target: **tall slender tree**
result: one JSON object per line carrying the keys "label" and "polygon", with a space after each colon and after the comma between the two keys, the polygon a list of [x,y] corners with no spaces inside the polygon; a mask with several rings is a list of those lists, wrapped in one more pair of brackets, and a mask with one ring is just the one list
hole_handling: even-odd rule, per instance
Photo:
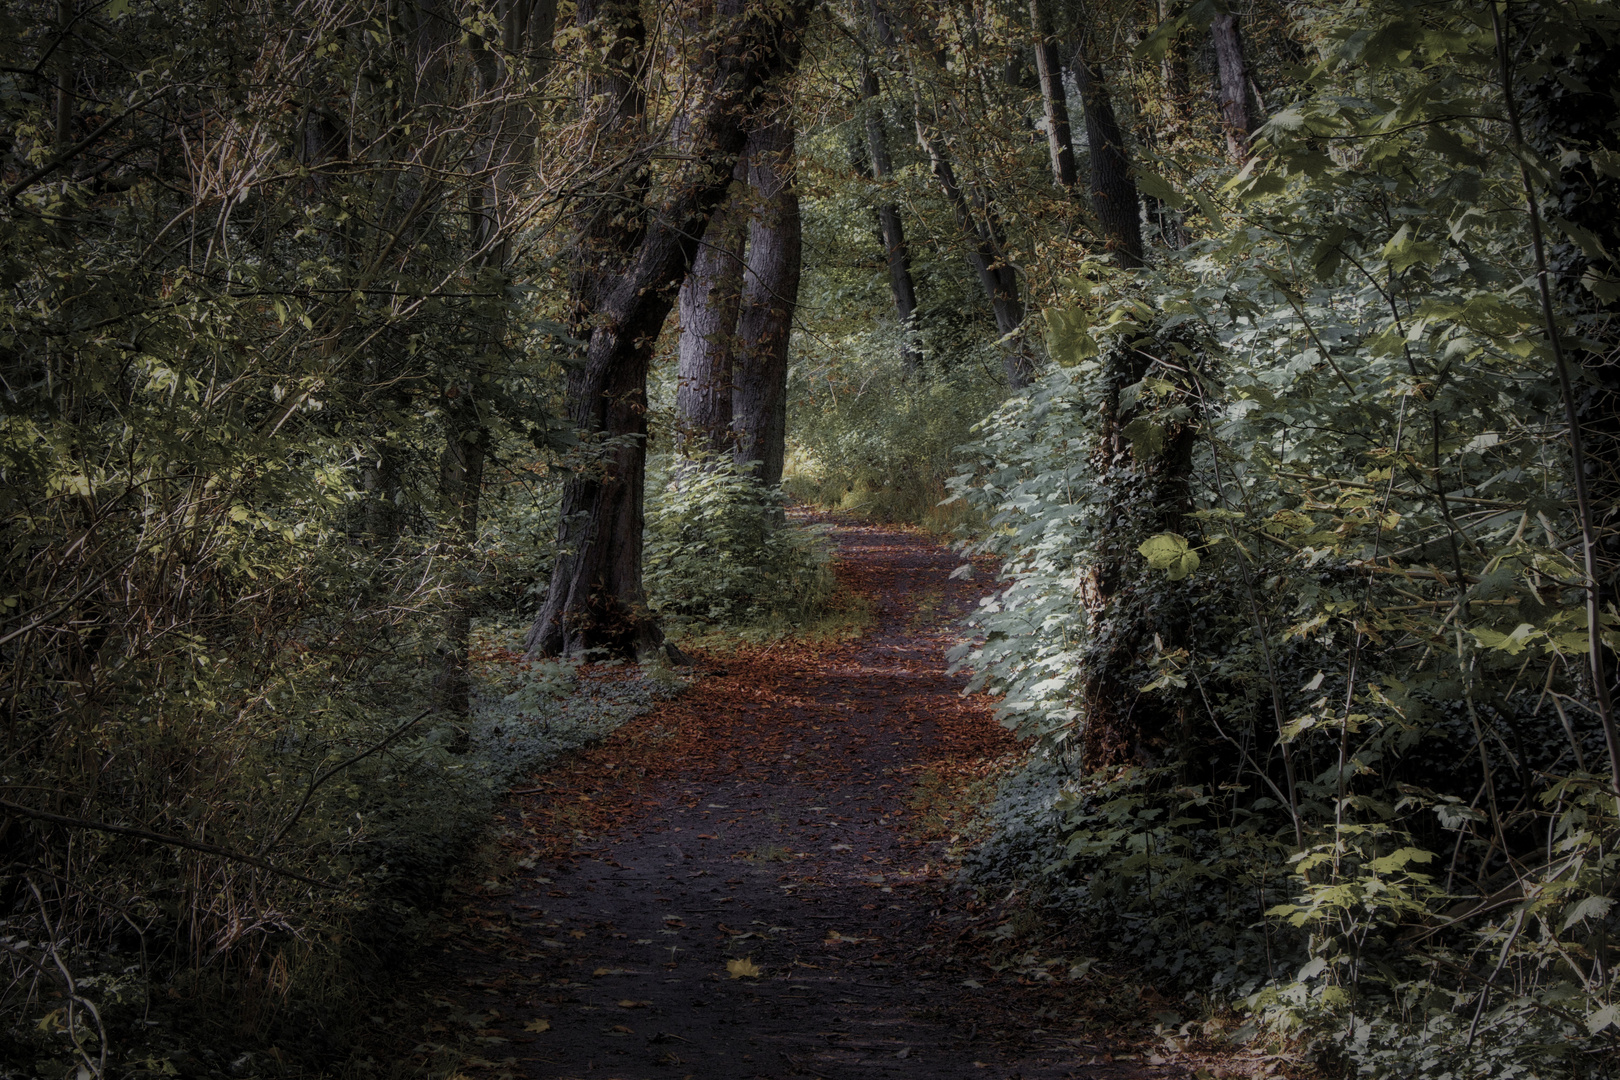
{"label": "tall slender tree", "polygon": [[[917,307],[916,289],[910,263],[910,253],[898,204],[891,199],[883,199],[877,210],[892,295],[902,333],[901,356],[909,370],[916,371],[920,365],[921,354],[911,334],[913,316]],[[880,88],[877,73],[863,56],[861,64],[860,94],[863,105],[867,168],[871,179],[880,184],[892,182],[893,168],[884,118],[880,103]]]}
{"label": "tall slender tree", "polygon": [[492,109],[478,164],[486,182],[469,196],[468,267],[475,284],[471,291],[491,298],[473,311],[472,349],[476,350],[462,370],[446,378],[441,404],[444,444],[440,466],[440,494],[448,512],[447,553],[461,569],[451,584],[444,617],[443,669],[438,682],[438,705],[452,715],[465,716],[470,706],[469,662],[473,608],[470,566],[477,546],[479,514],[490,435],[491,402],[484,400],[490,361],[507,349],[510,307],[506,301],[514,234],[522,220],[514,205],[521,166],[530,158],[538,120],[523,99],[509,93],[514,79],[546,80],[557,9],[557,0],[506,0],[497,33],[468,35],[482,96],[505,103]]}

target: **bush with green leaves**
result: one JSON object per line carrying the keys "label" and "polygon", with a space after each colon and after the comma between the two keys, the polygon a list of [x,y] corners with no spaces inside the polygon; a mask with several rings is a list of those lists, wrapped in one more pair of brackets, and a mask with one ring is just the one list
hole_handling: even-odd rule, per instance
{"label": "bush with green leaves", "polygon": [[816,529],[792,523],[786,516],[782,494],[758,481],[749,467],[737,465],[729,456],[691,458],[660,454],[652,460],[646,521],[644,571],[650,606],[673,627],[713,627],[804,626],[825,609],[834,589],[830,547]]}

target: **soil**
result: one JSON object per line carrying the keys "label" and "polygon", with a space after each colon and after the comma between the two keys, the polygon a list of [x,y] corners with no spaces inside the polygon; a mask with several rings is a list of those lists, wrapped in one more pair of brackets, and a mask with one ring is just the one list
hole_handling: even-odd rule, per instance
{"label": "soil", "polygon": [[1159,1056],[1139,1038],[1115,1040],[1160,1006],[1091,974],[1062,940],[1020,945],[1021,961],[991,947],[1013,936],[1008,906],[986,906],[947,872],[964,790],[1018,750],[984,698],[963,695],[944,658],[959,619],[983,594],[982,582],[951,578],[961,560],[910,531],[844,523],[834,526],[844,583],[872,603],[872,624],[856,639],[834,644],[778,643],[722,656],[700,655],[698,684],[565,765],[536,778],[502,816],[514,875],[485,885],[441,942],[428,1038],[446,1043],[466,1032],[461,1072],[480,1077],[748,1080],[796,1077],[1036,1078],[1185,1076],[1191,1059]]}

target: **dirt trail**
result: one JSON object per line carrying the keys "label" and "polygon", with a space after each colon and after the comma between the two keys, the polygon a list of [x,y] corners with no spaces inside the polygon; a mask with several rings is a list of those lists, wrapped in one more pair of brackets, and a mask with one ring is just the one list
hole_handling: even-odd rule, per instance
{"label": "dirt trail", "polygon": [[959,697],[960,681],[946,676],[943,654],[955,621],[978,599],[978,587],[948,578],[959,559],[907,532],[841,524],[835,531],[847,580],[875,603],[875,625],[857,641],[835,646],[774,646],[733,657],[704,659],[701,683],[570,764],[537,780],[543,792],[519,798],[504,823],[531,863],[504,894],[480,898],[462,921],[476,931],[448,941],[437,1031],[473,1024],[480,1054],[463,1063],[468,1075],[493,1077],[736,1080],[797,1077],[1018,1078],[1176,1076],[1183,1069],[1112,1062],[1030,982],[953,955],[952,938],[967,938],[968,915],[952,912],[940,872],[943,840],[914,840],[917,821],[907,802],[931,766],[986,761],[1013,748],[982,702]]}

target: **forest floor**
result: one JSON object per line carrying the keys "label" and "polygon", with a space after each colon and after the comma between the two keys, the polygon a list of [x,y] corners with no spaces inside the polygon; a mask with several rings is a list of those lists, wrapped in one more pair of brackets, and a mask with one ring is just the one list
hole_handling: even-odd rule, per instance
{"label": "forest floor", "polygon": [[424,1058],[454,1050],[461,1076],[476,1078],[740,1080],[799,1077],[1042,1078],[1208,1077],[1265,1069],[1194,1053],[1174,1035],[1174,1004],[1106,972],[1012,899],[987,903],[952,880],[965,817],[1017,748],[984,698],[961,695],[962,680],[946,675],[945,651],[983,586],[949,576],[961,560],[911,531],[840,522],[833,527],[843,585],[869,602],[872,617],[860,635],[828,643],[782,642],[699,656],[700,679],[691,688],[533,781],[502,813],[500,873],[472,893],[435,936],[436,955],[419,956]]}

